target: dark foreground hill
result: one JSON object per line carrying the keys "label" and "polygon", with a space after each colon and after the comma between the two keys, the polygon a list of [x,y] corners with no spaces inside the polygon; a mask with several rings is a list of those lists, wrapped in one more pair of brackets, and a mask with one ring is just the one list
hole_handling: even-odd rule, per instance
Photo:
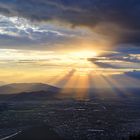
{"label": "dark foreground hill", "polygon": [[40,91],[26,92],[25,92],[14,94],[10,94],[10,95],[8,94],[4,95],[0,95],[0,101],[19,101],[17,102],[24,101],[41,101],[50,100],[54,100],[58,99],[59,90],[55,91],[51,91],[47,90],[49,91],[42,91],[44,90]]}
{"label": "dark foreground hill", "polygon": [[10,84],[3,86],[0,87],[0,101],[33,101],[40,100],[55,99],[56,96],[60,93],[61,89],[50,85],[39,83],[17,83],[15,84]]}
{"label": "dark foreground hill", "polygon": [[12,83],[14,84],[3,85],[5,86],[0,86],[0,94],[15,94],[24,92],[28,92],[41,91],[49,91],[56,92],[60,89],[58,88],[47,84],[39,83]]}
{"label": "dark foreground hill", "polygon": [[39,126],[30,128],[21,132],[14,136],[12,136],[4,140],[64,140],[64,139],[60,137],[57,133],[48,126],[46,125],[42,125],[44,126]]}

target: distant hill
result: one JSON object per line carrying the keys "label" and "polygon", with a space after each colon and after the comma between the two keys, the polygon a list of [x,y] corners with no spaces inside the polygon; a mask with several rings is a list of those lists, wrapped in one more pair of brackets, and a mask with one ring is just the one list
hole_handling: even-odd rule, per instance
{"label": "distant hill", "polygon": [[23,131],[24,132],[21,132],[14,136],[12,136],[4,140],[64,140],[64,139],[60,137],[57,133],[48,126],[44,125],[44,126],[33,127]]}
{"label": "distant hill", "polygon": [[11,84],[0,86],[0,94],[15,94],[25,92],[44,91],[48,91],[55,92],[59,90],[59,88],[49,85],[41,83],[14,83],[12,84]]}
{"label": "distant hill", "polygon": [[[8,94],[4,95],[4,97],[5,100],[16,101],[38,101],[42,100],[41,101],[50,99],[51,100],[58,99],[57,96],[59,94],[59,90],[55,91],[57,90],[49,90],[47,91],[38,91],[28,92],[24,92],[16,94],[10,94],[10,95]],[[2,100],[3,98],[1,96],[3,95],[0,96],[0,97],[1,97]]]}

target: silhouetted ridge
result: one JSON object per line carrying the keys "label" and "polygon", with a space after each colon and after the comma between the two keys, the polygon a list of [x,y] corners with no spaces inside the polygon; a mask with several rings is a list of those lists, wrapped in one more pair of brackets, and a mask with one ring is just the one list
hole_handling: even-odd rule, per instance
{"label": "silhouetted ridge", "polygon": [[46,91],[41,91],[27,92],[23,92],[19,94],[11,95],[11,98],[8,99],[15,101],[13,100],[19,101],[23,100],[27,101],[30,100],[31,101],[32,100],[36,101],[34,100],[44,100],[51,99],[55,99],[55,98],[58,93],[59,92],[53,91],[48,91],[50,90]]}
{"label": "silhouetted ridge", "polygon": [[59,90],[59,88],[46,84],[40,83],[12,83],[14,84],[3,85],[5,86],[0,86],[0,94],[15,94],[25,92],[31,92],[36,91],[34,92],[39,91],[51,91],[55,92]]}

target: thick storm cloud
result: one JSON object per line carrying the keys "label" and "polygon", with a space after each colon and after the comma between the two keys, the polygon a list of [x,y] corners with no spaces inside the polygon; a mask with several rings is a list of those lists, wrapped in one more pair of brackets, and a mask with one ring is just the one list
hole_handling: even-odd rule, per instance
{"label": "thick storm cloud", "polygon": [[42,22],[51,21],[58,21],[62,23],[67,23],[74,27],[75,26],[83,26],[88,27],[93,30],[93,31],[110,37],[114,39],[115,43],[126,43],[139,44],[140,42],[140,1],[138,0],[0,0],[0,13],[5,15],[8,16],[17,16],[26,18],[31,20],[32,21]]}

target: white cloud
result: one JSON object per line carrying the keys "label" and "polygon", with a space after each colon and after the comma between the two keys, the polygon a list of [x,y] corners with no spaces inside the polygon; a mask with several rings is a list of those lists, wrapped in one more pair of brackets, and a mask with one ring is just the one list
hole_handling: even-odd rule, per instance
{"label": "white cloud", "polygon": [[[27,49],[31,47],[28,47],[33,45],[36,46],[46,45],[52,46],[58,44],[65,44],[65,42],[69,42],[70,40],[74,40],[80,36],[81,38],[82,36],[84,37],[87,32],[83,30],[79,29],[80,30],[70,29],[71,28],[66,29],[62,27],[54,25],[49,24],[49,23],[39,24],[32,22],[29,21],[29,20],[19,17],[7,17],[3,15],[0,15],[0,48],[6,47],[11,48],[12,48],[13,45],[16,49],[19,49],[19,46],[24,46],[24,47],[28,45]],[[36,47],[32,47],[33,50]]]}

